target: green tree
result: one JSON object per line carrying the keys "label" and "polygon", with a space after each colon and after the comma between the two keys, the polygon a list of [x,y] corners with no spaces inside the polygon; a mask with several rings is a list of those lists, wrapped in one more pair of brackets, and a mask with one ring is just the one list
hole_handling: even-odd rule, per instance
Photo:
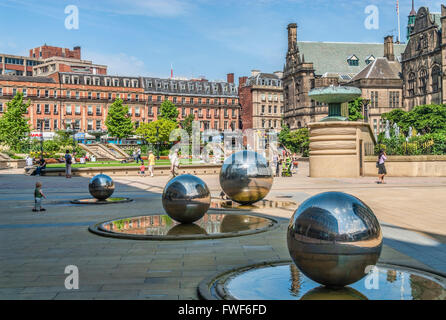
{"label": "green tree", "polygon": [[185,130],[186,130],[190,137],[192,136],[192,125],[195,118],[194,114],[190,114],[184,118],[185,119],[181,121],[181,127]]}
{"label": "green tree", "polygon": [[293,152],[300,153],[304,156],[309,156],[309,131],[307,128],[303,128],[291,131],[288,126],[284,125],[279,135],[279,142],[288,149]]}
{"label": "green tree", "polygon": [[14,152],[19,152],[28,147],[29,145],[29,140],[30,126],[25,115],[31,102],[24,103],[23,98],[23,93],[18,92],[12,100],[7,103],[7,110],[0,119],[0,143],[3,143],[10,147]]}
{"label": "green tree", "polygon": [[348,103],[349,111],[349,115],[348,120],[350,121],[354,121],[363,120],[364,118],[363,113],[362,115],[362,110],[364,103],[364,99],[360,97],[356,99],[355,100]]}
{"label": "green tree", "polygon": [[109,109],[105,124],[106,124],[108,130],[108,134],[113,137],[120,139],[125,138],[133,134],[134,130],[134,126],[128,113],[129,111],[128,106],[123,105],[121,99],[117,99],[110,105]]}
{"label": "green tree", "polygon": [[171,101],[167,100],[166,100],[162,102],[160,109],[160,118],[176,122],[179,114],[179,112],[177,108]]}
{"label": "green tree", "polygon": [[[144,123],[140,125],[135,133],[141,137],[149,143],[153,144],[156,143],[169,142],[170,133],[179,126],[177,123],[173,121],[161,118],[162,119],[148,123]],[[158,135],[157,132],[157,126],[158,128]]]}

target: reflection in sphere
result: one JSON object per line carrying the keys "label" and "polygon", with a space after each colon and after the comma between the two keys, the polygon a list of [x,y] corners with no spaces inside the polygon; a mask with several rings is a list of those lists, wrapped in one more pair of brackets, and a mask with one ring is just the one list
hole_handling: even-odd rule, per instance
{"label": "reflection in sphere", "polygon": [[272,171],[266,159],[261,155],[255,152],[244,150],[236,153],[227,158],[223,164],[220,173],[220,185],[224,192],[233,200],[242,204],[252,204],[264,198],[269,192],[272,186],[273,180]]}
{"label": "reflection in sphere", "polygon": [[227,233],[237,231],[239,232],[242,231],[257,229],[263,228],[269,222],[262,218],[253,216],[243,215],[234,215],[228,214],[224,216],[224,217],[221,223],[220,230],[221,233]]}
{"label": "reflection in sphere", "polygon": [[366,274],[366,267],[375,265],[379,258],[382,246],[382,234],[380,225],[372,210],[358,198],[341,192],[328,192],[319,194],[310,198],[301,204],[294,214],[289,223],[287,237],[288,248],[291,256],[298,268],[311,279],[321,284],[332,287],[339,287],[351,284],[363,278]]}
{"label": "reflection in sphere", "polygon": [[211,200],[210,192],[205,182],[196,176],[185,174],[174,178],[168,182],[164,189],[162,197],[162,204],[167,214],[174,220],[181,223],[192,223],[202,218],[209,208]]}
{"label": "reflection in sphere", "polygon": [[195,235],[205,235],[207,234],[206,230],[199,226],[199,225],[192,223],[188,224],[179,224],[170,229],[167,233],[167,236],[176,236]]}
{"label": "reflection in sphere", "polygon": [[89,191],[92,196],[99,200],[105,200],[110,197],[113,193],[115,188],[114,183],[111,177],[108,176],[103,174],[99,174],[92,178],[89,183]]}
{"label": "reflection in sphere", "polygon": [[358,291],[350,287],[335,288],[335,289],[322,286],[313,289],[308,292],[303,296],[302,296],[301,300],[368,300],[368,298],[364,295]]}

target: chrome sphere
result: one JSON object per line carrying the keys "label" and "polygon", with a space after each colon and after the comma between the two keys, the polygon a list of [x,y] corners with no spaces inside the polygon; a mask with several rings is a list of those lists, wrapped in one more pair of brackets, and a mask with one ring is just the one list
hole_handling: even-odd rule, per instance
{"label": "chrome sphere", "polygon": [[223,164],[220,173],[220,185],[224,192],[233,200],[241,204],[251,204],[263,199],[269,192],[272,186],[273,180],[273,176],[272,171],[266,159],[261,155],[252,151],[240,151],[228,157]]}
{"label": "chrome sphere", "polygon": [[366,267],[377,264],[382,248],[382,233],[380,225],[372,210],[359,199],[351,195],[339,192],[329,192],[316,195],[303,202],[296,211],[290,221],[287,234],[287,241],[289,252],[297,267],[309,278],[328,287],[342,287],[358,281],[366,275]]}
{"label": "chrome sphere", "polygon": [[211,201],[211,197],[210,192],[205,182],[196,176],[186,174],[175,177],[168,182],[164,189],[162,197],[162,202],[164,209],[169,216],[174,220],[181,223],[192,223],[202,218],[209,208]]}
{"label": "chrome sphere", "polygon": [[110,197],[113,193],[115,188],[114,183],[111,177],[108,176],[103,174],[99,174],[92,178],[89,183],[89,191],[91,195],[95,198],[99,200],[105,200]]}

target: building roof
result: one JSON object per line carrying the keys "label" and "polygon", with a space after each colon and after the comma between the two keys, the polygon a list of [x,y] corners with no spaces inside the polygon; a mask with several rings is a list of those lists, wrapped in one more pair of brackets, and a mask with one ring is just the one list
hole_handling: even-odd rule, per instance
{"label": "building roof", "polygon": [[275,74],[269,73],[259,73],[255,75],[248,78],[245,84],[245,86],[258,85],[271,86],[282,87],[282,82],[280,78]]}
{"label": "building roof", "polygon": [[390,61],[384,57],[379,57],[367,66],[354,77],[352,81],[363,79],[400,79],[401,68],[401,64],[397,61]]}
{"label": "building roof", "polygon": [[56,82],[53,78],[49,77],[45,77],[27,76],[7,75],[0,75],[0,81],[7,81],[26,82],[46,83],[56,83]]}
{"label": "building roof", "polygon": [[430,13],[432,20],[440,29],[442,28],[441,19],[441,13]]}
{"label": "building roof", "polygon": [[143,77],[143,84],[145,92],[155,94],[174,94],[188,96],[194,96],[198,95],[203,96],[217,96],[238,97],[238,87],[233,83],[223,82],[205,81],[187,80],[165,79],[149,77]]}
{"label": "building roof", "polygon": [[[307,62],[312,62],[315,70],[315,75],[334,74],[342,75],[357,74],[367,66],[366,60],[369,56],[380,57],[384,56],[384,47],[383,43],[358,43],[336,42],[315,42],[299,41],[298,46],[300,53],[304,55]],[[406,47],[406,44],[394,44],[395,55],[399,60]],[[359,59],[358,66],[351,66],[348,62],[348,58],[354,55]]]}

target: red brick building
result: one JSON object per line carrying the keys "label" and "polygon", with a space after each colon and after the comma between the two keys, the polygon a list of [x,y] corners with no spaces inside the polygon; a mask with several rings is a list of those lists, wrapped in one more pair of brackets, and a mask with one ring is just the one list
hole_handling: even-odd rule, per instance
{"label": "red brick building", "polygon": [[29,118],[33,129],[39,129],[42,123],[44,131],[53,132],[60,129],[70,128],[73,123],[77,131],[85,132],[106,130],[105,123],[109,106],[116,98],[120,98],[129,106],[132,119],[137,124],[157,120],[161,103],[165,100],[170,100],[177,106],[180,114],[179,121],[192,112],[200,123],[202,130],[209,128],[220,130],[239,128],[239,105],[237,89],[234,83],[187,80],[115,76],[66,72],[57,72],[45,77],[9,76],[0,76],[0,117],[6,110],[6,103],[18,92],[23,92],[26,98],[30,99]]}

